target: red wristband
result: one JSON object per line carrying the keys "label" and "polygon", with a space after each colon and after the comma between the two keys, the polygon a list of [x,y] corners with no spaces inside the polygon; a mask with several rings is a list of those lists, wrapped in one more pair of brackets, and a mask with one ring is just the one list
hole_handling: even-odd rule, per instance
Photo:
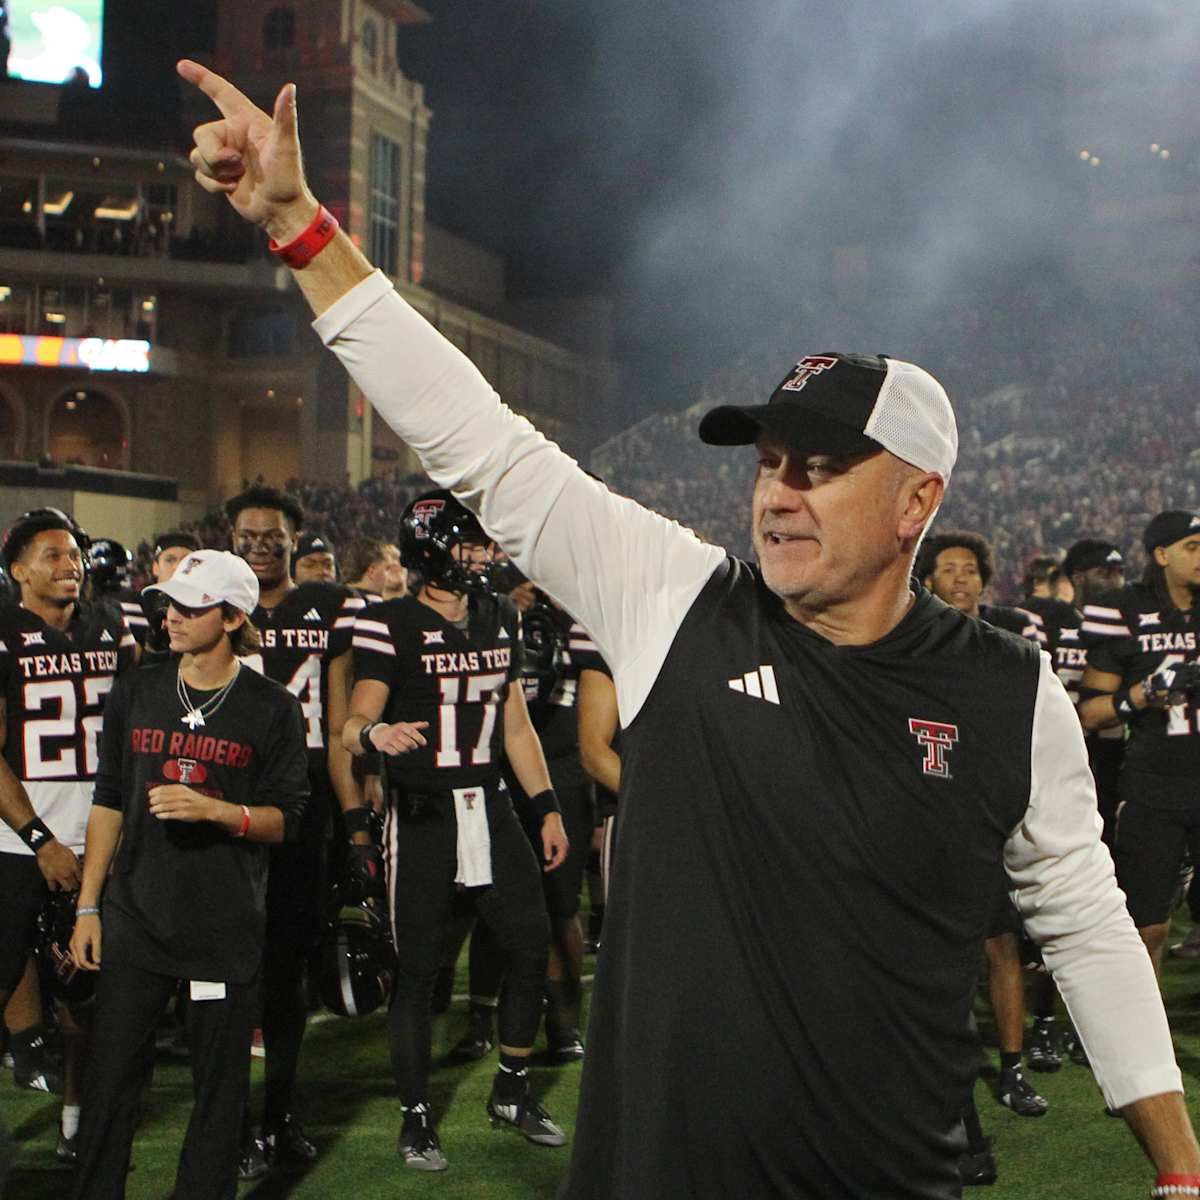
{"label": "red wristband", "polygon": [[1156,1182],[1156,1186],[1181,1186],[1200,1187],[1200,1174],[1170,1173],[1159,1173]]}
{"label": "red wristband", "polygon": [[242,820],[240,828],[233,836],[236,838],[244,838],[250,827],[251,817],[249,808],[245,805],[241,805],[242,815]]}
{"label": "red wristband", "polygon": [[321,204],[310,225],[299,236],[282,246],[273,239],[269,240],[269,249],[276,254],[291,268],[297,270],[303,269],[333,239],[339,228],[339,224],[335,216]]}

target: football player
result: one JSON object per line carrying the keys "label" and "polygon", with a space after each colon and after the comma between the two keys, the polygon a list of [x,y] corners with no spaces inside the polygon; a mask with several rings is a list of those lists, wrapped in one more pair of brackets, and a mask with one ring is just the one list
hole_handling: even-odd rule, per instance
{"label": "football player", "polygon": [[337,564],[333,546],[328,540],[317,534],[305,533],[299,537],[291,565],[292,574],[297,584],[313,582],[335,583],[337,579]]}
{"label": "football player", "polygon": [[1117,821],[1114,855],[1118,880],[1156,971],[1160,971],[1169,925],[1171,905],[1185,851],[1200,862],[1200,805],[1195,790],[1200,767],[1200,721],[1195,700],[1200,681],[1195,624],[1196,603],[1200,595],[1200,516],[1186,511],[1165,511],[1152,518],[1143,533],[1143,542],[1149,561],[1142,580],[1091,600],[1084,609],[1085,628],[1092,640],[1080,689],[1080,718],[1087,733],[1125,726],[1129,732],[1120,784],[1121,804]]}
{"label": "football player", "polygon": [[262,634],[261,658],[247,660],[298,697],[306,720],[310,796],[297,841],[271,847],[267,897],[267,935],[263,979],[263,1037],[266,1054],[266,1077],[261,1139],[248,1137],[241,1177],[259,1177],[271,1163],[312,1161],[318,1153],[293,1112],[294,1084],[307,1015],[304,973],[306,960],[317,944],[324,893],[327,830],[341,804],[358,802],[348,756],[329,724],[332,710],[344,715],[349,690],[350,642],[355,616],[366,603],[343,586],[321,582],[297,584],[289,571],[304,513],[297,499],[272,488],[257,484],[226,503],[234,552],[247,562],[259,581],[260,597],[251,619]]}
{"label": "football player", "polygon": [[[466,891],[506,955],[507,978],[499,1011],[500,1063],[486,1108],[494,1121],[516,1127],[530,1142],[561,1147],[567,1138],[530,1093],[526,1064],[539,1026],[550,933],[536,856],[516,816],[500,770],[505,757],[524,793],[527,819],[539,825],[545,872],[559,867],[569,848],[540,743],[530,721],[522,689],[520,620],[509,602],[489,592],[494,546],[477,521],[449,492],[434,491],[411,503],[401,524],[404,565],[420,569],[424,583],[417,595],[370,606],[354,626],[355,686],[342,738],[353,753],[383,752],[386,795],[385,853],[386,879],[398,964],[390,1021],[392,1059],[404,1113],[398,1149],[408,1168],[441,1171],[447,1166],[430,1111],[428,1085],[431,1032],[430,1001],[456,893]],[[368,813],[363,808],[345,814],[364,882],[373,878],[377,853],[370,843]]]}
{"label": "football player", "polygon": [[[0,1006],[23,974],[34,939],[36,917],[49,890],[76,891],[81,877],[78,856],[83,850],[105,700],[117,676],[136,661],[136,644],[119,611],[81,600],[87,538],[69,516],[51,508],[26,513],[5,534],[2,551],[7,568],[20,590],[20,605],[0,608],[0,726],[4,757],[0,761],[0,934]],[[81,1013],[63,1016],[66,1039],[64,1098],[58,1149],[60,1158],[73,1159],[78,1128],[83,1047]],[[38,1049],[40,1029],[14,1033],[14,1058],[20,1063],[25,1048]]]}
{"label": "football player", "polygon": [[348,585],[370,600],[399,598],[407,594],[407,572],[401,563],[399,549],[394,545],[375,538],[362,536],[354,539],[345,547],[343,564],[346,576],[352,581]]}
{"label": "football player", "polygon": [[[1007,878],[1000,872],[985,949],[988,963],[988,984],[998,1037],[1001,1067],[997,1098],[1018,1115],[1034,1117],[1046,1114],[1048,1103],[1024,1077],[1021,1068],[1025,1031],[1025,979],[1020,954],[1021,919],[1008,895]],[[991,546],[981,535],[968,531],[947,531],[927,537],[919,550],[914,574],[940,599],[960,611],[1034,641],[1037,630],[1029,614],[1019,609],[981,604],[981,598],[992,577],[994,560]]]}

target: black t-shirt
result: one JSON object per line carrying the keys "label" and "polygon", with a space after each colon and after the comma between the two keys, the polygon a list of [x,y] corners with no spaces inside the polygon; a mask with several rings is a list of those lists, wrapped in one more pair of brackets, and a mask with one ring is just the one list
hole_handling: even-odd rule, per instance
{"label": "black t-shirt", "polygon": [[[1181,611],[1151,587],[1139,581],[1098,599],[1084,608],[1084,628],[1089,639],[1088,666],[1120,677],[1122,688],[1139,683],[1164,665],[1197,659],[1200,610]],[[1125,761],[1128,796],[1154,807],[1177,809],[1200,808],[1200,714],[1196,699],[1189,699],[1185,704],[1164,709],[1144,709],[1130,722]]]}
{"label": "black t-shirt", "polygon": [[[977,1074],[978,1045],[970,1015],[993,894],[978,884],[999,872],[1006,840],[1024,815],[1031,793],[1033,717],[1041,665],[1037,647],[956,611],[924,592],[898,627],[871,646],[837,646],[789,618],[753,568],[731,560],[715,572],[683,619],[647,700],[624,733],[622,835],[606,917],[606,944],[594,991],[592,1031],[567,1196],[579,1200],[631,1195],[947,1198],[961,1191],[954,1165],[963,1109]],[[707,1176],[697,1182],[685,1127],[705,1139]],[[737,1138],[722,1146],[730,1103],[737,1112]]]}
{"label": "black t-shirt", "polygon": [[415,597],[409,596],[368,606],[355,623],[353,642],[355,678],[383,681],[391,691],[383,718],[389,723],[427,721],[426,745],[401,756],[383,756],[387,775],[413,789],[443,790],[481,785],[498,777],[503,761],[505,703],[510,683],[520,680],[522,665],[520,626],[516,610],[506,597],[471,595],[467,628],[462,630]]}
{"label": "black t-shirt", "polygon": [[[194,731],[182,722],[184,711],[177,694],[178,659],[129,672],[115,686],[105,717],[93,804],[123,812],[122,838],[103,898],[104,958],[179,978],[245,983],[256,975],[263,950],[268,845],[236,839],[211,822],[160,821],[149,813],[149,788],[177,782],[236,805],[280,807],[284,814],[286,840],[296,837],[308,793],[304,725],[299,702],[281,686],[244,666],[221,705]],[[199,703],[215,694],[188,690]]]}

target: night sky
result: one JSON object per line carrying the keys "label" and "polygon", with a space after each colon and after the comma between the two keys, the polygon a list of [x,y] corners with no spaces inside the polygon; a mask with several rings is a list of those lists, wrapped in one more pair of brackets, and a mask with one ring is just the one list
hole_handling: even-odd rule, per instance
{"label": "night sky", "polygon": [[[796,353],[839,347],[904,354],[906,333],[898,319],[889,345],[859,345],[864,333],[830,305],[831,263],[838,246],[870,246],[874,287],[889,294],[928,297],[1046,259],[1080,215],[1077,172],[1063,138],[1062,62],[1091,36],[1092,0],[967,0],[918,6],[898,0],[424,0],[434,23],[406,33],[402,68],[425,85],[433,116],[428,175],[430,218],[506,256],[514,296],[603,293],[615,302],[626,414],[693,402],[705,372],[754,342],[761,327],[791,318]],[[175,55],[213,42],[215,0],[179,5],[153,0],[110,0],[106,54],[112,100],[135,112],[151,91],[166,111],[173,102],[171,68]],[[1180,37],[1200,34],[1200,18],[1165,0],[1105,0],[1109,27],[1143,32],[1158,22]]]}

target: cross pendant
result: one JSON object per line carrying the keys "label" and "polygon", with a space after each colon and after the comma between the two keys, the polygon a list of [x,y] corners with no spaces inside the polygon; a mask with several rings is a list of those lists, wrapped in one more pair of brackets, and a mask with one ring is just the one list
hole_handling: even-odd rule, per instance
{"label": "cross pendant", "polygon": [[193,709],[182,716],[181,721],[194,731],[196,728],[205,726],[205,721],[203,716],[198,709]]}

